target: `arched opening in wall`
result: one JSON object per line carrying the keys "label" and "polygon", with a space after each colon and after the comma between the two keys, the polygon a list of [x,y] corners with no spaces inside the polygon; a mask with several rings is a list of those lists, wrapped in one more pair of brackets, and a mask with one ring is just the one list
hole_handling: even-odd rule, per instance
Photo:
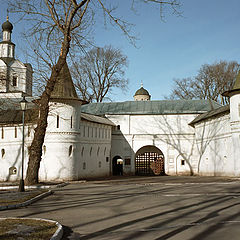
{"label": "arched opening in wall", "polygon": [[5,155],[5,149],[1,149],[1,153],[2,159]]}
{"label": "arched opening in wall", "polygon": [[43,145],[43,153],[45,156],[46,152],[46,145]]}
{"label": "arched opening in wall", "polygon": [[73,151],[73,146],[71,144],[69,147],[69,156],[71,156]]}
{"label": "arched opening in wall", "polygon": [[148,145],[150,146],[145,146],[141,148],[136,152],[135,159],[135,174],[138,175],[165,175],[164,162],[164,156],[161,150],[154,146]]}
{"label": "arched opening in wall", "polygon": [[123,175],[123,159],[119,156],[115,156],[112,161],[112,174],[116,176]]}

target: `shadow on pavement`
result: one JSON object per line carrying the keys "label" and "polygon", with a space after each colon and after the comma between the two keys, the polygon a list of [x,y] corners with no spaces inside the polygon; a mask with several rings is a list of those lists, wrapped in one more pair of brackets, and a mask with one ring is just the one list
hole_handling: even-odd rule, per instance
{"label": "shadow on pavement", "polygon": [[81,234],[77,233],[72,231],[72,229],[68,227],[63,225],[63,236],[61,240],[79,240],[81,236]]}

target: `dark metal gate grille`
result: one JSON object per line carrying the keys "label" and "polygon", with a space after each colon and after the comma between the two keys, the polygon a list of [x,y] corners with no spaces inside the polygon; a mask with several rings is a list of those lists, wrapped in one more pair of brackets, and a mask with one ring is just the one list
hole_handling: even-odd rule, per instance
{"label": "dark metal gate grille", "polygon": [[135,165],[136,175],[163,175],[164,173],[164,161],[162,155],[158,153],[154,152],[146,152],[142,154],[139,154],[136,158]]}

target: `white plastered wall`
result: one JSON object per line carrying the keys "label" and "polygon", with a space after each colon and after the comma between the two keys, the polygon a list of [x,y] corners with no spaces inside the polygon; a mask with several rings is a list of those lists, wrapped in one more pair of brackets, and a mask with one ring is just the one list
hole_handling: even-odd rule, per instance
{"label": "white plastered wall", "polygon": [[[135,174],[135,153],[142,147],[149,145],[155,146],[163,152],[165,161],[165,170],[168,175],[183,174],[190,174],[191,172],[195,173],[197,166],[197,158],[195,142],[195,129],[188,125],[197,115],[195,114],[180,114],[178,115],[108,115],[107,117],[117,125],[120,125],[120,130],[113,131],[112,148],[112,152],[111,157],[120,156],[124,159],[130,155],[131,159],[131,171],[129,170],[129,166],[124,166],[124,172]],[[183,159],[185,164],[181,165]],[[189,166],[191,166],[191,170]]]}
{"label": "white plastered wall", "polygon": [[196,133],[196,141],[199,159],[198,164],[197,174],[202,175],[221,176],[234,176],[234,162],[232,153],[233,153],[231,133],[230,126],[230,118],[229,114],[226,114],[217,118],[216,118],[203,121],[195,125]]}

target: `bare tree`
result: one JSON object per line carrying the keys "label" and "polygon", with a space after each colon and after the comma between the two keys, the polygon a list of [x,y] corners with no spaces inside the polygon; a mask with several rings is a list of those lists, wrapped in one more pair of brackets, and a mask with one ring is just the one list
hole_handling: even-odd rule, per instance
{"label": "bare tree", "polygon": [[224,61],[220,61],[213,64],[204,64],[200,69],[195,77],[190,78],[178,79],[174,79],[174,86],[172,90],[171,95],[166,98],[177,99],[211,99],[216,101],[222,104],[228,104],[228,99],[222,97],[222,93],[232,88],[236,78],[239,68],[239,64],[235,61],[229,61],[231,62]]}
{"label": "bare tree", "polygon": [[127,57],[119,49],[115,49],[111,46],[106,46],[102,48],[94,48],[87,52],[86,55],[77,60],[73,61],[71,69],[72,76],[74,80],[75,85],[80,96],[84,100],[91,102],[95,101],[97,102],[101,102],[105,99],[110,99],[109,94],[113,88],[119,88],[123,90],[123,91],[127,89],[128,80],[124,78],[125,73],[124,68],[128,67],[127,66]]}
{"label": "bare tree", "polygon": [[[23,0],[8,0],[12,7],[12,11],[22,14],[22,18],[27,20],[27,26],[31,25],[27,36],[32,37],[31,44],[33,50],[40,60],[46,63],[50,70],[50,75],[47,80],[46,85],[39,102],[39,116],[33,140],[30,148],[28,165],[26,179],[26,184],[33,184],[38,183],[38,173],[40,165],[42,153],[42,146],[44,141],[47,124],[47,120],[49,108],[49,101],[57,78],[66,61],[70,48],[70,44],[81,46],[81,42],[84,38],[82,31],[92,14],[99,13],[99,9],[107,19],[109,19],[110,23],[120,28],[130,41],[134,41],[134,36],[131,36],[128,22],[115,15],[114,8],[111,0]],[[176,9],[179,5],[178,0],[168,0],[164,1],[152,0],[132,0],[133,6],[138,2],[154,4],[159,4],[161,15],[165,6],[170,6],[176,14]],[[51,54],[52,50],[56,53],[53,58]]]}

